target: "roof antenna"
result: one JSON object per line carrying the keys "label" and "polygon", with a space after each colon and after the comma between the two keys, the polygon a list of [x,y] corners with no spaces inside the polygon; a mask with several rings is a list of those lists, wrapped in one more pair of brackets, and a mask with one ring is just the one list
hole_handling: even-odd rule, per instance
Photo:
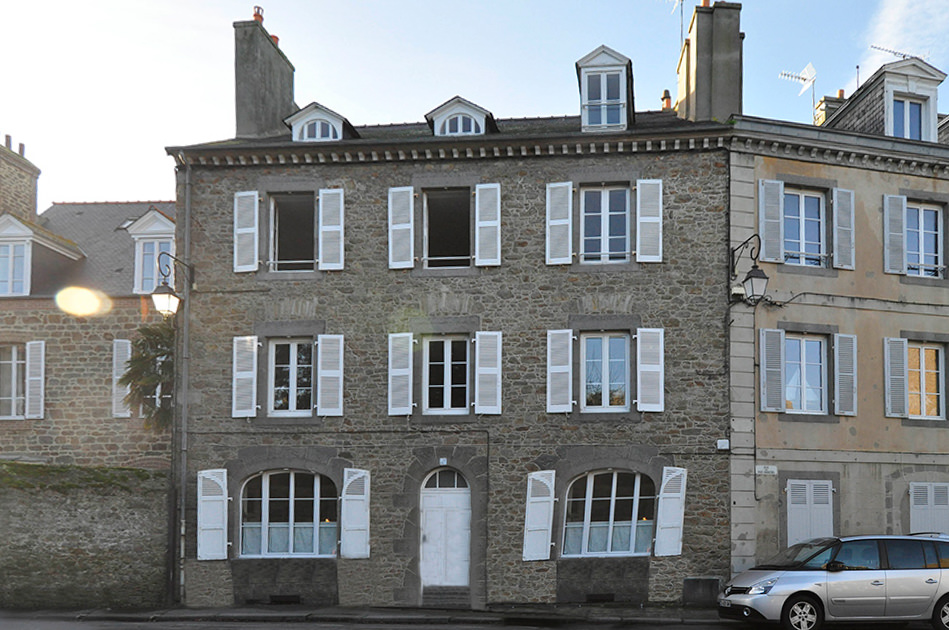
{"label": "roof antenna", "polygon": [[901,58],[905,60],[906,59],[916,58],[926,60],[929,56],[928,54],[924,56],[912,54],[876,45],[870,45],[870,48],[880,51],[888,53]]}
{"label": "roof antenna", "polygon": [[684,0],[672,0],[673,4],[672,13],[674,14],[677,7],[679,9],[680,17],[680,51],[684,43],[684,35],[683,14],[683,10]]}
{"label": "roof antenna", "polygon": [[816,71],[812,64],[808,63],[806,67],[799,73],[794,73],[786,71],[782,71],[779,75],[780,78],[797,82],[803,84],[799,93],[800,97],[810,86],[812,93],[812,111],[814,121],[816,125],[816,98],[815,89]]}

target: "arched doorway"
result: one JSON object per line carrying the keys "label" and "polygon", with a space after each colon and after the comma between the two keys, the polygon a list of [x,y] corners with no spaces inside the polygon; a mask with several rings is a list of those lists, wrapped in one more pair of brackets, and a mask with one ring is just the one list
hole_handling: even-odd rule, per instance
{"label": "arched doorway", "polygon": [[469,584],[471,516],[471,502],[470,489],[464,477],[454,469],[442,468],[431,473],[422,484],[420,500],[420,554],[419,567],[423,596],[428,601],[425,590],[434,591],[447,588],[457,592],[459,588],[467,591]]}

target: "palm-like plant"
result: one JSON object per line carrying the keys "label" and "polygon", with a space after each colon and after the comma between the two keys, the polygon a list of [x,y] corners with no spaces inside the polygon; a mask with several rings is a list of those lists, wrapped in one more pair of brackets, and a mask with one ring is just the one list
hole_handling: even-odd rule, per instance
{"label": "palm-like plant", "polygon": [[171,320],[167,319],[159,323],[142,325],[138,330],[138,336],[131,342],[132,348],[126,371],[119,379],[119,384],[128,387],[128,393],[123,400],[130,409],[140,409],[146,428],[161,431],[166,429],[171,425],[173,417],[172,396],[174,381],[174,355],[175,333]]}

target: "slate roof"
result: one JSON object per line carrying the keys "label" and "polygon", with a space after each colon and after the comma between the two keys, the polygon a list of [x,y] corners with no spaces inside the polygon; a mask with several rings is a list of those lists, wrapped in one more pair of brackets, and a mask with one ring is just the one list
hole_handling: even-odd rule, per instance
{"label": "slate roof", "polygon": [[77,276],[71,279],[72,284],[98,289],[113,297],[133,295],[134,275],[134,241],[123,226],[139,218],[153,207],[174,221],[175,213],[175,203],[170,201],[133,202],[55,203],[35,219],[36,223],[45,229],[72,242],[85,254],[85,258],[78,263]]}

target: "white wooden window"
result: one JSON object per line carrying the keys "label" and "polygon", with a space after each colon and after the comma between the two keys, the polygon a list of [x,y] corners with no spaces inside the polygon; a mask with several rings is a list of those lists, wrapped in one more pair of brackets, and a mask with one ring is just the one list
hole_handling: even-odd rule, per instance
{"label": "white wooden window", "polygon": [[[829,402],[833,395],[835,413],[842,415],[856,415],[857,344],[855,336],[837,334],[832,336],[800,334],[777,329],[760,329],[759,337],[761,411],[803,414],[829,414]],[[832,339],[835,360],[832,378],[828,371],[829,345]],[[832,383],[834,391],[829,391]]]}
{"label": "white wooden window", "polygon": [[276,193],[270,194],[270,234],[268,268],[272,271],[311,271],[317,268],[321,270],[339,270],[344,268],[344,189],[321,189],[317,195],[311,192]]}
{"label": "white wooden window", "polygon": [[832,483],[827,480],[801,480],[789,479],[786,488],[787,516],[787,542],[788,546],[813,538],[822,537],[834,536],[833,509],[833,492]]}
{"label": "white wooden window", "polygon": [[824,265],[825,252],[825,212],[823,195],[808,191],[792,190],[785,187],[783,220],[784,226],[784,263],[788,264],[819,267]]}
{"label": "white wooden window", "polygon": [[469,338],[465,335],[423,337],[423,413],[446,414],[468,414],[469,396]]}
{"label": "white wooden window", "polygon": [[344,469],[344,480],[341,498],[341,513],[340,556],[346,558],[368,558],[370,554],[370,474],[368,470],[352,469]]}
{"label": "white wooden window", "polygon": [[784,351],[785,355],[785,407],[788,412],[827,414],[827,359],[826,338],[821,336],[789,334],[785,333]]}
{"label": "white wooden window", "polygon": [[827,193],[819,191],[788,188],[783,181],[761,179],[758,186],[759,228],[762,239],[760,260],[764,261],[815,267],[825,267],[829,259],[835,268],[854,269],[854,194],[852,190],[834,188],[829,191],[833,207],[831,243],[828,243],[828,222],[826,208]]}
{"label": "white wooden window", "polygon": [[924,112],[926,101],[899,96],[893,99],[892,106],[893,116],[892,125],[894,137],[914,140],[923,140]]}
{"label": "white wooden window", "polygon": [[525,525],[523,547],[523,561],[549,560],[552,543],[551,539],[555,499],[555,471],[551,470],[528,473],[527,502],[525,512]]}
{"label": "white wooden window", "polygon": [[928,533],[949,531],[949,483],[927,482],[910,482],[910,533]]}
{"label": "white wooden window", "polygon": [[28,295],[30,290],[31,242],[27,240],[23,241],[8,241],[0,242],[0,296],[13,296]]}
{"label": "white wooden window", "polygon": [[945,380],[944,357],[943,345],[911,342],[907,346],[907,372],[908,413],[910,418],[941,420],[945,418],[945,403],[944,386]]}
{"label": "white wooden window", "polygon": [[298,140],[305,141],[319,141],[338,140],[340,136],[339,131],[333,123],[325,119],[315,119],[301,125],[299,133]]}
{"label": "white wooden window", "polygon": [[630,259],[629,189],[624,187],[581,188],[581,238],[580,261],[586,263],[626,262]]}
{"label": "white wooden window", "polygon": [[23,418],[25,414],[26,400],[25,394],[26,382],[26,350],[24,344],[0,344],[0,418]]}
{"label": "white wooden window", "polygon": [[268,347],[268,416],[311,416],[314,405],[313,377],[314,373],[314,344],[312,338],[270,340]]}
{"label": "white wooden window", "polygon": [[310,472],[287,470],[257,474],[246,481],[241,492],[241,530],[240,555],[244,557],[285,557],[289,556],[332,557],[337,553],[338,521],[337,515],[338,497],[336,486],[328,477]]}
{"label": "white wooden window", "polygon": [[658,502],[658,510],[657,527],[654,552],[656,556],[670,556],[681,555],[684,530],[684,519],[687,479],[687,469],[675,467],[664,467]]}
{"label": "white wooden window", "polygon": [[622,333],[598,333],[596,334],[582,334],[580,338],[582,373],[582,386],[581,411],[587,412],[598,411],[629,411],[629,335]]}
{"label": "white wooden window", "polygon": [[437,135],[445,136],[458,135],[481,135],[482,129],[480,123],[471,116],[467,114],[456,114],[445,119],[441,124]]}
{"label": "white wooden window", "polygon": [[197,560],[222,560],[228,558],[228,536],[227,532],[228,508],[227,473],[226,469],[199,470],[197,478]]}
{"label": "white wooden window", "polygon": [[471,196],[469,188],[446,188],[427,190],[423,192],[424,268],[457,268],[470,267],[472,263],[471,222]]}
{"label": "white wooden window", "polygon": [[[163,251],[174,256],[174,241],[170,238],[162,238],[152,239],[142,238],[136,240],[134,293],[151,294],[164,279],[170,286],[174,286],[173,264],[170,258],[166,256],[159,260],[160,255]],[[166,266],[170,273],[168,278],[162,277],[160,266]]]}
{"label": "white wooden window", "polygon": [[606,129],[625,129],[627,121],[627,109],[626,97],[627,91],[625,74],[621,69],[611,70],[593,71],[584,70],[582,74],[581,91],[582,123],[585,130]]}
{"label": "white wooden window", "polygon": [[562,552],[562,556],[649,555],[652,546],[655,524],[656,495],[654,482],[645,475],[631,472],[611,471],[590,472],[573,481],[568,489],[566,500]]}
{"label": "white wooden window", "polygon": [[909,201],[903,195],[884,195],[884,225],[885,233],[884,266],[887,273],[910,275],[931,278],[944,278],[946,267],[944,256],[944,214],[942,206]]}
{"label": "white wooden window", "polygon": [[131,341],[127,339],[113,339],[112,371],[112,413],[114,417],[131,417],[131,413],[130,409],[124,400],[129,392],[129,387],[121,385],[118,382],[127,370],[127,363],[131,356]]}

